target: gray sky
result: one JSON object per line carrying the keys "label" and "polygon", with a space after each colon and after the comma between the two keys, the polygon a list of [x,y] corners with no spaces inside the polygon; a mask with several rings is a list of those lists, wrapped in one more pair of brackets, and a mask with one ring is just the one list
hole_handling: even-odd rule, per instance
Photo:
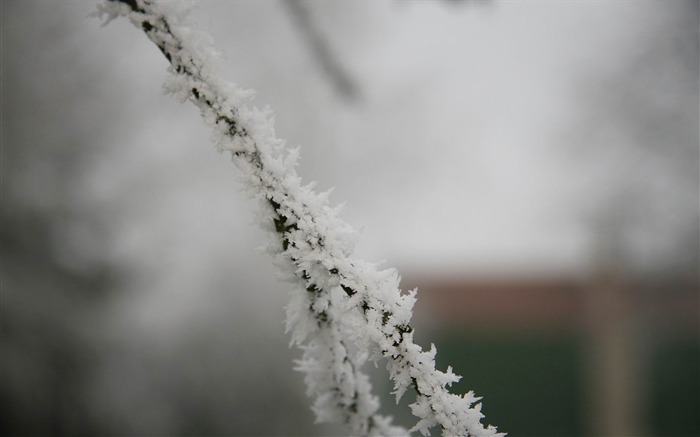
{"label": "gray sky", "polygon": [[[626,137],[608,100],[590,94],[615,94],[615,87],[601,87],[645,54],[653,41],[670,39],[688,3],[652,1],[498,1],[482,5],[431,1],[310,2],[307,6],[333,52],[360,89],[360,101],[344,102],[324,75],[286,9],[277,2],[257,1],[202,1],[192,14],[195,22],[213,35],[215,45],[225,54],[223,74],[232,81],[258,92],[256,105],[269,105],[276,114],[278,136],[302,148],[301,176],[323,190],[335,187],[332,203],[347,202],[343,217],[362,232],[357,248],[358,256],[405,269],[474,272],[582,272],[591,267],[597,237],[587,217],[605,208],[606,196],[627,178],[614,163],[626,155],[607,139],[589,144],[591,114],[608,113],[613,134]],[[162,303],[162,293],[183,298],[171,300],[174,314],[198,296],[191,291],[228,283],[258,284],[255,275],[237,275],[253,271],[269,279],[269,258],[256,252],[264,237],[253,223],[255,206],[240,191],[235,167],[215,152],[195,109],[160,93],[167,63],[146,38],[122,19],[100,29],[98,20],[86,17],[96,3],[36,1],[16,10],[13,1],[2,7],[6,18],[20,10],[24,21],[5,19],[3,32],[14,38],[8,47],[24,75],[24,83],[45,99],[41,104],[55,124],[47,139],[90,126],[92,150],[72,187],[85,211],[100,215],[109,234],[106,243],[97,246],[78,226],[69,227],[59,245],[67,261],[78,264],[104,256],[133,274],[138,287],[154,291],[141,297]],[[697,93],[697,84],[678,83],[679,72],[659,70],[659,88],[670,96]],[[691,221],[698,215],[692,202],[670,204]],[[27,196],[41,196],[43,184],[28,172]],[[692,119],[681,126],[692,135],[684,140],[697,149],[697,128]],[[678,102],[678,112],[697,113],[697,103]],[[692,188],[697,171],[680,175]],[[673,186],[658,190],[653,199],[667,197]],[[657,173],[651,160],[651,178],[665,178],[669,171]],[[637,74],[633,68],[623,82],[635,83]],[[255,305],[256,297],[247,296],[245,305]],[[582,160],[581,148],[593,155]],[[18,23],[33,22],[33,29]]]}
{"label": "gray sky", "polygon": [[238,14],[229,2],[205,2],[197,12],[198,21],[210,29],[218,46],[227,54],[227,73],[239,83],[259,91],[258,104],[269,104],[277,114],[279,136],[302,148],[302,176],[324,188],[335,187],[334,200],[347,203],[346,218],[364,232],[358,247],[360,255],[394,264],[473,271],[530,269],[578,271],[586,268],[593,251],[590,232],[580,220],[582,198],[591,195],[577,178],[591,176],[570,155],[580,145],[566,139],[564,132],[597,108],[583,97],[588,82],[601,81],[641,54],[649,43],[649,34],[675,26],[674,14],[682,3],[645,2],[563,1],[496,2],[485,5],[452,5],[436,1],[406,2],[310,2],[310,10],[340,60],[359,87],[363,99],[354,105],[339,102],[283,8],[275,3],[237,3]]}

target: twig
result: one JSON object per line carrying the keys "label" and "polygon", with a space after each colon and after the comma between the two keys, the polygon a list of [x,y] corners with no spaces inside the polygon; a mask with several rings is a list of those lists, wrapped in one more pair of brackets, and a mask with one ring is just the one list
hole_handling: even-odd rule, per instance
{"label": "twig", "polygon": [[245,106],[251,94],[218,78],[212,65],[215,57],[206,37],[181,24],[172,4],[140,0],[112,0],[100,5],[99,13],[110,20],[125,15],[154,42],[170,63],[171,75],[166,82],[166,89],[183,100],[189,100],[199,108],[204,119],[213,129],[216,148],[231,153],[232,160],[242,172],[251,195],[261,201],[260,223],[274,238],[270,247],[279,265],[299,287],[287,310],[287,324],[294,343],[300,345],[304,352],[296,367],[305,372],[308,391],[315,399],[313,408],[319,421],[346,423],[353,435],[408,435],[405,429],[391,425],[391,419],[376,414],[380,403],[372,394],[369,379],[359,368],[371,350],[375,357],[385,357],[398,400],[410,386],[418,394],[410,409],[420,420],[413,429],[428,435],[431,427],[440,425],[447,436],[477,436],[498,435],[494,427],[483,427],[478,399],[470,392],[463,396],[450,394],[446,387],[461,379],[448,368],[445,373],[435,369],[435,346],[426,352],[413,342],[413,328],[409,325],[416,292],[401,293],[397,274],[394,270],[378,271],[373,265],[351,257],[353,231],[328,204],[327,194],[315,194],[310,186],[303,186],[294,168],[298,151],[285,151],[283,142],[275,137],[270,113]]}

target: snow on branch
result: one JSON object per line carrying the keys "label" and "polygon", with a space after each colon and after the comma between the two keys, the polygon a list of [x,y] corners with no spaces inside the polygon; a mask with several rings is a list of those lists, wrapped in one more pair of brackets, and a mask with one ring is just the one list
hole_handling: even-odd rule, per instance
{"label": "snow on branch", "polygon": [[[120,16],[126,17],[157,46],[170,63],[165,89],[183,101],[189,100],[199,108],[206,123],[212,126],[214,142],[219,151],[230,153],[232,160],[240,170],[249,193],[261,203],[259,222],[271,238],[269,248],[280,268],[296,286],[287,310],[287,329],[291,332],[292,342],[304,350],[296,368],[305,373],[308,394],[314,398],[313,409],[319,422],[345,423],[352,435],[406,435],[416,430],[428,436],[432,427],[440,425],[445,436],[499,436],[494,427],[482,425],[481,405],[472,392],[462,396],[449,393],[447,387],[460,379],[449,367],[445,373],[435,369],[435,346],[426,352],[413,342],[413,330],[410,323],[416,292],[401,293],[396,270],[379,271],[374,265],[351,257],[356,232],[338,217],[338,210],[329,206],[326,194],[316,194],[310,185],[304,186],[295,170],[298,150],[285,150],[284,142],[275,137],[271,113],[247,106],[253,93],[219,79],[217,72],[217,52],[211,48],[209,38],[185,25],[183,9],[175,3],[146,0],[108,0],[99,5],[98,14],[108,22]],[[397,400],[411,387],[416,393],[416,399],[410,408],[419,421],[410,431],[390,424],[392,419],[378,414],[379,400],[371,392],[371,383],[360,367],[370,357],[374,359],[385,357]]]}

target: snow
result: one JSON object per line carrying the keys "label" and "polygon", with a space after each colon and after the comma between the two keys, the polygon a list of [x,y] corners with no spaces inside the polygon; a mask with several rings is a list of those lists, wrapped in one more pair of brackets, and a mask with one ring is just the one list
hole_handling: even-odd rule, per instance
{"label": "snow", "polygon": [[302,349],[303,355],[295,367],[305,374],[308,394],[314,399],[312,408],[319,422],[344,422],[353,435],[406,435],[405,429],[391,425],[391,419],[377,414],[380,402],[372,393],[369,379],[361,369],[368,356],[385,356],[398,400],[411,386],[418,394],[410,409],[421,420],[411,429],[429,436],[431,428],[439,424],[447,435],[497,435],[495,428],[482,425],[481,406],[471,392],[464,396],[449,394],[447,387],[461,378],[450,369],[443,373],[435,368],[435,346],[426,351],[414,343],[410,321],[416,292],[402,293],[396,270],[380,270],[374,265],[352,257],[356,233],[328,203],[329,193],[315,194],[312,185],[303,185],[294,167],[300,157],[297,149],[285,150],[284,142],[275,136],[271,111],[248,107],[253,93],[219,80],[219,53],[211,47],[211,38],[188,27],[181,7],[169,2],[155,3],[138,0],[138,9],[132,10],[123,3],[107,2],[100,6],[99,13],[109,21],[120,15],[125,16],[157,45],[170,62],[169,77],[163,88],[180,101],[190,101],[198,107],[204,120],[212,128],[215,148],[228,154],[242,173],[247,190],[260,204],[259,223],[271,236],[268,248],[284,276],[296,286],[287,309],[287,328],[291,333],[292,342]]}

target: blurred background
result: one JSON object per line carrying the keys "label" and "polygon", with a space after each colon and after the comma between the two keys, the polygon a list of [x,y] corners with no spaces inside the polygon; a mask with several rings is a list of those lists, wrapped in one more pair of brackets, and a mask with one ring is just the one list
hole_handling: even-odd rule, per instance
{"label": "blurred background", "polygon": [[[302,148],[300,174],[323,190],[334,187],[333,203],[346,202],[343,218],[361,231],[356,256],[400,270],[403,289],[420,288],[414,323],[420,345],[437,344],[439,365],[464,376],[455,391],[475,390],[483,398],[486,421],[515,436],[700,436],[699,214],[698,1],[573,1],[423,0],[286,2],[257,1],[201,1],[191,17],[224,54],[223,75],[244,87],[257,90],[256,105],[269,105],[276,113],[278,136]],[[242,194],[236,167],[216,153],[195,109],[159,92],[168,64],[146,37],[122,18],[101,29],[93,1],[2,0],[2,220],[0,328],[2,333],[0,417],[3,435],[338,435],[343,429],[314,425],[301,376],[291,369],[300,352],[289,348],[283,321],[289,286],[276,280],[270,259],[258,250],[265,237],[255,223],[256,204]],[[413,426],[405,400],[396,417],[403,425]],[[386,394],[392,389],[379,371],[375,391]],[[393,399],[384,394],[383,411],[395,411]]]}

